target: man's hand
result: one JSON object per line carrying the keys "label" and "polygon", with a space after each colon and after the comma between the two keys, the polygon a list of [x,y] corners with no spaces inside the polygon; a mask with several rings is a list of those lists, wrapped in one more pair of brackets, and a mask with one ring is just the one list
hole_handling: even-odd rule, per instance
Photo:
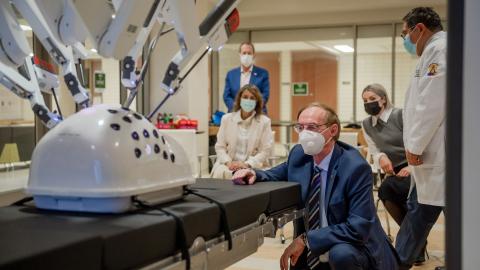
{"label": "man's hand", "polygon": [[256,174],[254,170],[250,169],[240,169],[233,174],[232,179],[233,183],[239,185],[251,185],[255,182],[256,178]]}
{"label": "man's hand", "polygon": [[401,177],[408,177],[410,174],[410,168],[407,166],[403,168],[396,174],[396,176]]}
{"label": "man's hand", "polygon": [[408,164],[414,166],[422,165],[423,163],[422,156],[420,155],[416,155],[412,153],[410,153],[407,149],[406,151],[406,156]]}
{"label": "man's hand", "polygon": [[385,155],[381,155],[380,159],[379,160],[379,164],[381,168],[385,173],[394,175],[395,174],[394,172],[392,163],[390,159]]}
{"label": "man's hand", "polygon": [[233,161],[226,164],[226,166],[230,169],[228,170],[235,171],[241,169],[249,168],[250,166],[247,164],[241,161]]}
{"label": "man's hand", "polygon": [[280,259],[280,269],[283,270],[288,270],[289,268],[289,258],[292,265],[293,267],[297,262],[298,258],[300,257],[302,253],[305,248],[305,245],[300,235],[299,237],[295,238],[291,244],[286,248],[283,254]]}

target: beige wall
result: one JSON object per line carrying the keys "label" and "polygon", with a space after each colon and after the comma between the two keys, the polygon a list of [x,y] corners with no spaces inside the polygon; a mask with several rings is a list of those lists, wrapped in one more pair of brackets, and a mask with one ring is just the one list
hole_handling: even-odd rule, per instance
{"label": "beige wall", "polygon": [[[302,108],[313,102],[318,102],[330,106],[332,109],[337,110],[337,67],[338,65],[336,56],[322,51],[300,51],[296,52],[292,52],[292,82],[308,82],[309,93],[305,96],[292,96],[291,111],[292,114],[291,119],[295,121],[298,111]],[[297,133],[293,133],[292,141],[296,142],[298,137]]]}

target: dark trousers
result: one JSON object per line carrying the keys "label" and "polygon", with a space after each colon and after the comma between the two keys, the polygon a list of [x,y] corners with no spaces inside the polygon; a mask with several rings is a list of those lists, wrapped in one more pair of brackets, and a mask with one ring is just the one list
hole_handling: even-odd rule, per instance
{"label": "dark trousers", "polygon": [[[338,244],[331,248],[329,252],[329,263],[320,263],[314,270],[369,270],[374,268],[371,265],[368,257],[366,253],[360,249],[352,245],[348,244]],[[294,267],[292,265],[290,269],[297,269],[299,270],[310,269],[307,264],[306,254],[307,254],[306,248]]]}
{"label": "dark trousers", "polygon": [[415,260],[420,254],[427,240],[429,233],[443,209],[443,207],[423,204],[418,203],[416,187],[414,187],[408,200],[408,211],[400,227],[400,229],[397,235],[395,248],[396,248],[402,267],[400,269],[407,269],[411,268]]}

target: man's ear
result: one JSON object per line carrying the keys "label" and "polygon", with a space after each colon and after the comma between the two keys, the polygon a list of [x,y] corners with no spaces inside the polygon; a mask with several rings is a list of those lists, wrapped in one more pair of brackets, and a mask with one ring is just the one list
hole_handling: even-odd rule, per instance
{"label": "man's ear", "polygon": [[418,23],[417,26],[418,29],[419,27],[419,33],[422,32],[426,31],[424,30],[428,30],[428,29],[425,25],[424,23]]}
{"label": "man's ear", "polygon": [[339,128],[337,124],[336,123],[331,126],[331,131],[332,137],[338,136],[337,135],[339,132]]}

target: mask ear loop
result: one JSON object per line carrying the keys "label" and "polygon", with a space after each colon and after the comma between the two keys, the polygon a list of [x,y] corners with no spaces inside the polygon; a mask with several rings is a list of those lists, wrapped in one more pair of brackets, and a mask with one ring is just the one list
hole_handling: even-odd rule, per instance
{"label": "mask ear loop", "polygon": [[[324,145],[328,144],[334,137],[333,135],[332,137],[331,137],[326,141],[325,141]],[[321,132],[320,134],[324,134],[322,133],[324,132],[332,127],[332,125],[330,126],[326,129]]]}

